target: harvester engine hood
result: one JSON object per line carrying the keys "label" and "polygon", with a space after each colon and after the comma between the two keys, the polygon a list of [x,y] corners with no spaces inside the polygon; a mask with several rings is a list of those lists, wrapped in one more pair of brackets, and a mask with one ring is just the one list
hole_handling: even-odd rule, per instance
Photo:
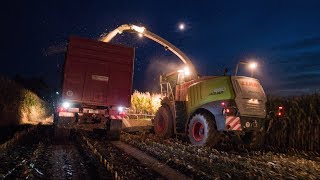
{"label": "harvester engine hood", "polygon": [[233,77],[232,78],[232,83],[234,87],[234,91],[236,96],[235,99],[238,109],[241,115],[242,116],[246,116],[264,118],[266,117],[266,96],[264,91],[260,83],[257,79],[248,77],[239,76],[235,76]]}

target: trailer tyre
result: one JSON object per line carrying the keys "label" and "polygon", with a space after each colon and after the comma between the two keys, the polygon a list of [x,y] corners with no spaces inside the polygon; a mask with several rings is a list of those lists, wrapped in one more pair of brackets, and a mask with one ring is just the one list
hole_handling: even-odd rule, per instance
{"label": "trailer tyre", "polygon": [[191,119],[189,123],[188,130],[188,136],[190,141],[193,145],[200,146],[213,146],[218,142],[220,138],[220,134],[217,130],[215,122],[214,117],[206,113],[199,113],[194,115]]}
{"label": "trailer tyre", "polygon": [[172,136],[173,126],[173,118],[171,112],[169,108],[165,106],[161,106],[158,110],[153,121],[154,125],[154,131],[156,135],[164,138],[168,138]]}
{"label": "trailer tyre", "polygon": [[59,122],[59,117],[58,112],[54,112],[54,125],[57,126]]}

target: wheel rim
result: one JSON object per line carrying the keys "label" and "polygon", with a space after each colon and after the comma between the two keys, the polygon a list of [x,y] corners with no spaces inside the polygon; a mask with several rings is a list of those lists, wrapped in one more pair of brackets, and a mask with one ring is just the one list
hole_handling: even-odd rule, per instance
{"label": "wheel rim", "polygon": [[193,126],[192,131],[193,138],[197,141],[201,141],[203,139],[204,135],[204,127],[202,123],[197,121],[198,122],[195,122]]}
{"label": "wheel rim", "polygon": [[161,116],[160,116],[157,122],[157,128],[158,132],[163,132],[165,129],[166,124],[163,117]]}

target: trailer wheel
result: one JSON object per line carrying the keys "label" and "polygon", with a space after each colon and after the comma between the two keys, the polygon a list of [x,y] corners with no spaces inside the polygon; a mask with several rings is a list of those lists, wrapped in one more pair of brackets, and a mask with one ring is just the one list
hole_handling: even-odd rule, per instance
{"label": "trailer wheel", "polygon": [[57,112],[54,112],[54,125],[57,126],[59,122],[59,117]]}
{"label": "trailer wheel", "polygon": [[164,138],[168,138],[172,136],[172,132],[173,128],[172,127],[173,123],[173,118],[171,112],[169,108],[164,106],[161,106],[158,110],[155,116],[154,121],[154,130],[156,135]]}
{"label": "trailer wheel", "polygon": [[189,123],[188,132],[188,136],[190,141],[193,145],[200,146],[204,146],[208,145],[212,146],[216,144],[219,140],[220,139],[220,135],[216,127],[214,117],[208,114],[204,113],[199,113],[194,115],[191,119]]}

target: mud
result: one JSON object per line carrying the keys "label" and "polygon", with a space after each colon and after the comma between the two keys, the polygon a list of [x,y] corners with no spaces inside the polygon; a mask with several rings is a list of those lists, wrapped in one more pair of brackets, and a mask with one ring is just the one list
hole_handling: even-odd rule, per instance
{"label": "mud", "polygon": [[[79,147],[69,136],[69,131],[60,130],[56,130],[51,126],[41,128],[36,132],[24,139],[17,145],[7,150],[0,155],[0,179],[108,179],[112,178],[111,174],[108,174],[96,159],[87,152]],[[55,137],[55,133],[60,135]],[[58,132],[64,132],[61,134]]]}
{"label": "mud", "polygon": [[162,140],[151,134],[142,134],[134,135],[126,133],[121,136],[121,141],[125,142],[136,147],[170,166],[175,169],[188,176],[197,179],[213,179],[217,178],[228,179],[246,179],[250,178],[275,179],[320,179],[320,158],[318,153],[307,153],[291,151],[286,153],[282,153],[262,150],[258,151],[243,149],[224,151],[215,149],[211,147],[197,147],[175,139]]}

